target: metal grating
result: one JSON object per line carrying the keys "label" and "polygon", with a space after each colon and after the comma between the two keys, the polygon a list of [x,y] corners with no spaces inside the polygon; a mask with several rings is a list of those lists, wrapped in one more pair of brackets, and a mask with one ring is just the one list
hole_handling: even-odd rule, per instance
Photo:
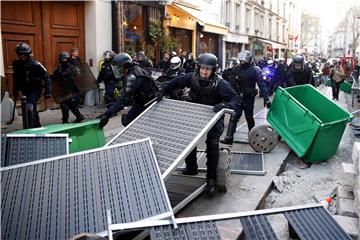
{"label": "metal grating", "polygon": [[6,142],[7,138],[5,134],[1,134],[1,167],[4,167],[6,163]]}
{"label": "metal grating", "polygon": [[318,207],[316,208],[312,208],[290,211],[284,213],[289,223],[295,231],[299,238],[303,240],[317,239],[320,240],[351,239],[349,235],[338,225],[334,219],[327,210],[322,207]]}
{"label": "metal grating", "polygon": [[[237,174],[258,175],[265,175],[266,172],[264,168],[264,158],[262,153],[231,152],[231,158],[232,156],[231,164],[230,169],[231,167],[231,173]],[[206,163],[207,160],[205,151],[201,150],[203,151],[198,151],[198,163],[199,171],[205,172],[207,168]],[[183,165],[176,170],[181,170],[185,168],[185,162]]]}
{"label": "metal grating", "polygon": [[147,137],[151,138],[160,169],[164,179],[168,177],[171,172],[182,159],[184,159],[200,139],[216,122],[224,114],[225,110],[215,113],[212,110],[212,106],[203,105],[180,101],[165,99],[160,102],[152,105],[141,115],[136,119],[113,139],[107,145],[126,142]]}
{"label": "metal grating", "polygon": [[262,153],[254,153],[236,152],[232,152],[231,172],[234,173],[243,174],[264,175],[266,171],[265,172],[264,165],[264,158]]}
{"label": "metal grating", "polygon": [[[182,208],[183,206],[180,205],[184,200],[189,202],[190,201],[198,195],[192,193],[196,192],[199,188],[202,188],[206,183],[206,179],[204,178],[193,177],[189,176],[183,175],[172,174],[167,180],[165,183],[166,189],[172,206],[174,210],[174,212],[176,212]],[[190,197],[188,196],[193,196],[194,197]]]}
{"label": "metal grating", "polygon": [[241,223],[246,236],[246,239],[257,240],[264,240],[262,239],[271,240],[276,240],[278,239],[270,223],[265,215],[255,215],[251,216],[248,216],[240,218]]}
{"label": "metal grating", "polygon": [[2,239],[67,239],[76,234],[83,232],[99,233],[107,229],[106,209],[110,209],[112,213],[112,221],[120,223],[131,222],[156,216],[161,217],[172,216],[171,208],[150,141],[147,139],[120,145],[53,158],[6,168],[2,168],[1,189],[1,235]]}
{"label": "metal grating", "polygon": [[152,227],[150,231],[150,239],[153,240],[211,240],[221,240],[221,238],[217,228],[215,222],[211,221],[202,221],[204,222],[199,222],[179,224],[178,229],[174,229],[171,225],[166,226],[162,226]]}
{"label": "metal grating", "polygon": [[[234,142],[241,143],[248,143],[248,127],[247,122],[245,122],[237,128],[235,133],[234,134]],[[267,123],[267,120],[266,120],[268,109],[263,109],[263,110],[254,115],[255,125],[256,126],[258,125]]]}
{"label": "metal grating", "polygon": [[47,158],[68,154],[68,134],[40,135],[12,135],[2,136],[2,143],[6,139],[5,141],[6,143],[4,149],[2,144],[2,151],[1,166],[4,167],[24,163]]}

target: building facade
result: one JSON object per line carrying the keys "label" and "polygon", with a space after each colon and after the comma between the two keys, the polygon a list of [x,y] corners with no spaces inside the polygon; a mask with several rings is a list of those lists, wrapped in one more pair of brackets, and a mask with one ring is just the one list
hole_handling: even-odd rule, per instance
{"label": "building facade", "polygon": [[224,0],[222,10],[222,22],[229,27],[229,32],[225,38],[225,47],[226,59],[237,56],[238,52],[242,50],[250,50],[256,58],[279,58],[285,56],[285,51],[289,46],[293,48],[300,32],[300,27],[299,27],[301,15],[295,1],[283,0]]}

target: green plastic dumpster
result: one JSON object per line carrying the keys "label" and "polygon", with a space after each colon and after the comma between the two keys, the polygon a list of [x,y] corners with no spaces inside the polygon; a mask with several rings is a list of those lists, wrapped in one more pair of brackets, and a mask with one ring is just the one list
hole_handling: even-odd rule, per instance
{"label": "green plastic dumpster", "polygon": [[347,93],[351,94],[352,86],[349,82],[345,81],[343,81],[340,85],[340,90],[341,90]]}
{"label": "green plastic dumpster", "polygon": [[93,120],[81,123],[67,124],[58,124],[50,125],[38,128],[20,130],[13,133],[20,134],[38,134],[61,133],[68,133],[70,139],[71,137],[71,142],[69,146],[69,152],[72,153],[86,150],[101,147],[105,145],[105,138],[104,134],[103,129],[98,126],[99,120]]}
{"label": "green plastic dumpster", "polygon": [[313,163],[327,160],[336,153],[339,144],[343,134],[346,124],[352,120],[353,116],[349,113],[331,101],[311,85],[302,85],[284,89],[279,87],[276,92],[270,109],[267,116],[267,120],[282,138],[299,157],[304,157],[308,162]]}

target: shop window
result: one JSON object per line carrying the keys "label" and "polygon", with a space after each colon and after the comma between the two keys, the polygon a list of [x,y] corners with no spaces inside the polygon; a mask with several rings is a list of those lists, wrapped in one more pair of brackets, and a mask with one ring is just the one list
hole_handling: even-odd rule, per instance
{"label": "shop window", "polygon": [[212,53],[216,55],[218,54],[218,36],[214,34],[206,33],[201,33],[200,38],[200,53]]}
{"label": "shop window", "polygon": [[124,33],[124,50],[131,55],[137,54],[135,53],[140,50],[144,50],[145,38],[144,29],[143,10],[142,6],[134,4],[124,4],[124,15],[122,24]]}
{"label": "shop window", "polygon": [[182,51],[186,51],[188,53],[192,52],[192,31],[190,30],[183,29],[171,27],[169,28],[171,36],[176,40],[177,48],[176,50],[179,55]]}

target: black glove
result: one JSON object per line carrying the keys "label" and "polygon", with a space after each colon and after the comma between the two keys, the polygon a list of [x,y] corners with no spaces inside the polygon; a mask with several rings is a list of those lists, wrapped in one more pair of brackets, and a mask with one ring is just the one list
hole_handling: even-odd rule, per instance
{"label": "black glove", "polygon": [[109,120],[109,118],[104,115],[104,117],[103,115],[99,123],[99,127],[103,128],[108,122]]}
{"label": "black glove", "polygon": [[164,94],[163,91],[158,91],[157,93],[156,91],[155,97],[157,102],[161,101],[163,97]]}
{"label": "black glove", "polygon": [[213,110],[214,112],[218,112],[224,108],[226,108],[226,105],[224,103],[220,103],[215,105],[214,104]]}
{"label": "black glove", "polygon": [[270,100],[266,100],[265,102],[264,100],[264,107],[267,107],[268,110],[271,106],[271,104]]}

